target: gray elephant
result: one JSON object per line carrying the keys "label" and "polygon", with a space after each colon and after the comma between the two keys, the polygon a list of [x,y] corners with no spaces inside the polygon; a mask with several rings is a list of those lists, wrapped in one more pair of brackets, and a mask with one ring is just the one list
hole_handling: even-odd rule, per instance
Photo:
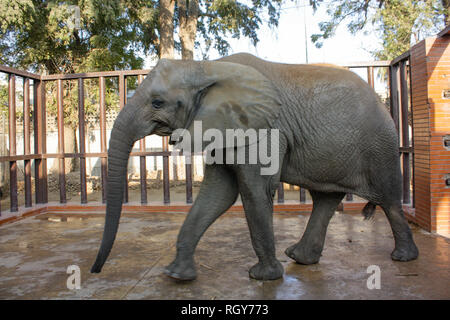
{"label": "gray elephant", "polygon": [[191,280],[197,278],[193,255],[197,244],[205,230],[241,196],[253,246],[259,261],[248,271],[251,278],[265,280],[281,278],[284,269],[276,257],[273,228],[273,196],[281,181],[308,189],[313,199],[313,209],[305,231],[300,241],[286,249],[285,253],[299,264],[313,264],[319,261],[323,248],[328,224],[336,209],[347,192],[369,200],[363,211],[366,218],[372,216],[377,204],[384,210],[393,231],[396,246],[391,255],[393,260],[406,261],[417,259],[418,253],[409,226],[403,214],[401,201],[402,187],[397,132],[394,123],[372,88],[355,74],[343,68],[324,65],[292,65],[268,62],[248,54],[236,54],[214,61],[192,61],[160,60],[118,116],[111,133],[108,155],[108,181],[106,215],[102,244],[91,272],[100,272],[111,250],[117,231],[122,207],[124,182],[129,154],[135,141],[153,133],[166,137],[181,127],[192,132],[194,120],[202,120],[203,130],[213,128],[223,131],[230,129],[278,129],[279,134],[277,148],[280,166],[273,175],[261,175],[261,163],[222,164],[214,163],[206,165],[204,179],[198,195],[178,235],[176,258],[165,270],[166,274],[176,279]]}

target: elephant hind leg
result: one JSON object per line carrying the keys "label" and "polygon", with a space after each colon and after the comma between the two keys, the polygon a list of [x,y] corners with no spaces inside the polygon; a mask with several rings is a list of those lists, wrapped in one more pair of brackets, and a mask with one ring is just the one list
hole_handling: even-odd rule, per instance
{"label": "elephant hind leg", "polygon": [[396,203],[389,205],[381,205],[387,217],[394,235],[395,244],[395,248],[391,255],[391,259],[398,261],[408,261],[416,259],[418,256],[418,249],[413,240],[412,233],[407,221],[404,216],[401,202],[397,201]]}
{"label": "elephant hind leg", "polygon": [[336,192],[334,193],[327,193],[314,191],[310,191],[313,201],[313,210],[308,222],[306,229],[300,241],[286,249],[285,254],[300,264],[314,264],[319,262],[324,245],[327,228],[330,221],[337,207],[345,195],[345,193]]}

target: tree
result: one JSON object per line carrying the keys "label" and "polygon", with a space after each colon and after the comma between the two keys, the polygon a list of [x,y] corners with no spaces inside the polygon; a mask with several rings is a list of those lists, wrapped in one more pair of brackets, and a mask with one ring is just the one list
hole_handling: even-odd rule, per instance
{"label": "tree", "polygon": [[[322,21],[319,26],[322,33],[312,35],[311,38],[318,48],[322,46],[324,40],[333,36],[336,29],[341,23],[347,22],[347,28],[353,34],[364,29],[368,23],[374,25],[383,43],[383,49],[373,52],[374,56],[380,59],[392,59],[406,51],[413,43],[417,42],[425,37],[436,33],[443,28],[449,21],[449,7],[450,1],[446,0],[365,0],[349,1],[340,0],[327,3],[327,12],[331,18],[327,21]],[[322,0],[310,0],[314,7],[323,5]]]}
{"label": "tree", "polygon": [[159,56],[161,58],[174,58],[174,16],[175,0],[159,0],[159,27],[158,31],[160,36],[157,45]]}
{"label": "tree", "polygon": [[[156,51],[146,31],[157,26],[158,12],[155,1],[135,0],[75,0],[62,2],[55,0],[0,0],[0,63],[45,74],[62,73],[73,73],[125,69],[139,69],[143,67],[143,54],[151,54]],[[74,82],[64,81],[64,109],[66,152],[76,152],[77,104],[77,87]],[[96,114],[99,87],[86,80],[86,114]],[[56,116],[56,84],[49,82],[47,88],[52,93],[47,95],[47,109],[50,115]],[[113,81],[107,78],[107,93],[106,100],[107,108],[118,105],[118,100],[115,94]]]}
{"label": "tree", "polygon": [[[195,46],[199,47],[198,35],[204,42],[204,57],[207,57],[210,48],[214,48],[224,55],[228,53],[230,46],[226,39],[227,35],[236,38],[243,36],[251,39],[254,44],[258,43],[257,31],[265,20],[271,26],[277,26],[282,0],[250,0],[244,1],[222,0],[70,0],[62,2],[57,0],[0,0],[0,63],[19,68],[46,74],[69,73],[142,68],[144,55],[157,55],[161,58],[173,58],[175,50],[181,51],[183,59],[193,59]],[[77,103],[76,84],[69,81],[64,81],[64,113],[66,137],[73,141],[72,148],[66,144],[66,152],[76,152]],[[87,80],[86,85],[86,113],[96,114],[98,89]],[[47,95],[47,107],[49,114],[56,115],[56,85],[50,82],[47,89],[52,92]],[[117,84],[107,79],[107,108],[118,105],[114,94]],[[180,42],[174,42],[174,31],[178,31]]]}
{"label": "tree", "polygon": [[[258,41],[257,33],[263,22],[265,22],[270,26],[277,26],[281,7],[283,0],[250,0],[246,1],[224,0],[159,0],[159,30],[151,30],[153,42],[161,58],[173,56],[173,49],[181,51],[183,59],[194,59],[194,48],[201,46],[198,36],[204,42],[204,58],[207,58],[210,49],[215,48],[221,55],[225,55],[229,52],[230,46],[226,39],[227,35],[237,39],[242,36],[250,38],[255,46]],[[172,35],[174,31],[178,31],[180,42],[174,42]],[[267,16],[268,21],[264,20]]]}

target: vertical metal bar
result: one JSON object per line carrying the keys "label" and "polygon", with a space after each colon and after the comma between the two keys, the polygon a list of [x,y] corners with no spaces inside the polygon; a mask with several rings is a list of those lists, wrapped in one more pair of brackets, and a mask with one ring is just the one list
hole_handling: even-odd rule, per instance
{"label": "vertical metal bar", "polygon": [[[127,101],[127,81],[126,77],[122,74],[120,74],[118,79],[119,83],[119,104],[121,110],[125,105]],[[125,175],[124,188],[124,192],[123,199],[124,203],[128,203],[128,197],[129,199],[128,190],[128,174]]]}
{"label": "vertical metal bar", "polygon": [[278,187],[277,194],[277,202],[280,203],[284,203],[284,183],[282,182],[280,182]]}
{"label": "vertical metal bar", "polygon": [[[12,156],[16,155],[16,96],[15,79],[16,79],[14,74],[10,74],[9,77],[9,95],[8,93],[9,103],[9,155]],[[17,161],[9,161],[10,169],[10,211],[14,212],[18,211],[17,176]]]}
{"label": "vertical metal bar", "polygon": [[[169,170],[169,156],[167,155],[163,155],[163,185],[164,203],[166,204],[170,203],[170,191]],[[168,137],[163,137],[162,140],[162,147],[164,152],[168,152]]]}
{"label": "vertical metal bar", "polygon": [[[409,132],[408,113],[409,101],[408,88],[407,77],[406,60],[400,61],[400,70],[401,106],[401,130],[402,128],[401,141],[402,139],[401,145],[404,147],[410,147],[409,138]],[[408,204],[411,202],[410,181],[410,156],[409,152],[402,153],[403,169],[403,203]]]}
{"label": "vertical metal bar", "polygon": [[59,155],[58,159],[59,163],[59,183],[60,199],[60,203],[66,203],[66,195],[65,172],[65,160],[64,155],[65,151],[64,140],[64,121],[63,98],[63,84],[61,79],[57,79],[57,110],[58,142],[58,151]]}
{"label": "vertical metal bar", "polygon": [[[146,157],[144,156],[140,156],[140,180],[141,200],[141,204],[147,204],[147,178],[146,161]],[[146,147],[145,138],[144,136],[139,142],[140,146],[140,150],[141,152],[145,152]],[[138,85],[142,83],[143,79],[143,75],[139,75],[138,78]]]}
{"label": "vertical metal bar", "polygon": [[[24,116],[23,123],[24,147],[24,155],[29,155],[31,150],[30,149],[30,87],[30,78],[24,78],[23,87],[23,112]],[[31,175],[31,160],[24,160],[24,173],[25,195],[25,207],[31,207],[32,205]]]}
{"label": "vertical metal bar", "polygon": [[305,203],[306,201],[306,193],[304,188],[300,188],[300,201],[301,203]]}
{"label": "vertical metal bar", "polygon": [[193,157],[189,154],[190,155],[185,155],[185,167],[186,187],[186,203],[190,204],[191,203],[193,202],[192,187],[192,164],[191,164]]}
{"label": "vertical metal bar", "polygon": [[[105,94],[105,79],[102,75],[99,79],[99,102],[100,124],[100,135],[101,153],[107,153],[106,140],[106,117]],[[102,202],[106,204],[107,180],[107,159],[104,155],[101,158],[101,169],[102,191]]]}
{"label": "vertical metal bar", "polygon": [[[42,154],[46,152],[46,116],[45,93],[45,82],[40,80],[34,80],[34,136],[35,142],[34,146],[35,150],[35,154]],[[35,185],[36,203],[47,203],[48,196],[47,183],[47,159],[35,159]]]}
{"label": "vertical metal bar", "polygon": [[80,160],[80,195],[81,199],[80,200],[82,204],[87,203],[87,188],[86,183],[87,185],[86,176],[86,159],[85,154],[86,150],[85,145],[86,141],[85,136],[85,121],[84,98],[84,82],[82,78],[78,78],[78,105],[79,127],[79,147],[81,155]]}

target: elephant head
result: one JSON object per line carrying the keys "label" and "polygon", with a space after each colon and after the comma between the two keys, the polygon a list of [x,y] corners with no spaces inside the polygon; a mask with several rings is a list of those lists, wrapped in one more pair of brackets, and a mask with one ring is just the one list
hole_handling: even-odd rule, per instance
{"label": "elephant head", "polygon": [[176,129],[182,128],[193,131],[193,120],[201,120],[203,131],[213,128],[223,131],[227,129],[270,128],[278,115],[280,105],[277,94],[270,81],[252,67],[221,61],[204,61],[200,62],[168,60],[162,58],[138,88],[133,96],[119,114],[111,132],[108,153],[108,182],[105,224],[101,246],[91,272],[100,272],[110,252],[117,233],[123,200],[124,183],[129,155],[134,142],[150,134],[168,136]]}

